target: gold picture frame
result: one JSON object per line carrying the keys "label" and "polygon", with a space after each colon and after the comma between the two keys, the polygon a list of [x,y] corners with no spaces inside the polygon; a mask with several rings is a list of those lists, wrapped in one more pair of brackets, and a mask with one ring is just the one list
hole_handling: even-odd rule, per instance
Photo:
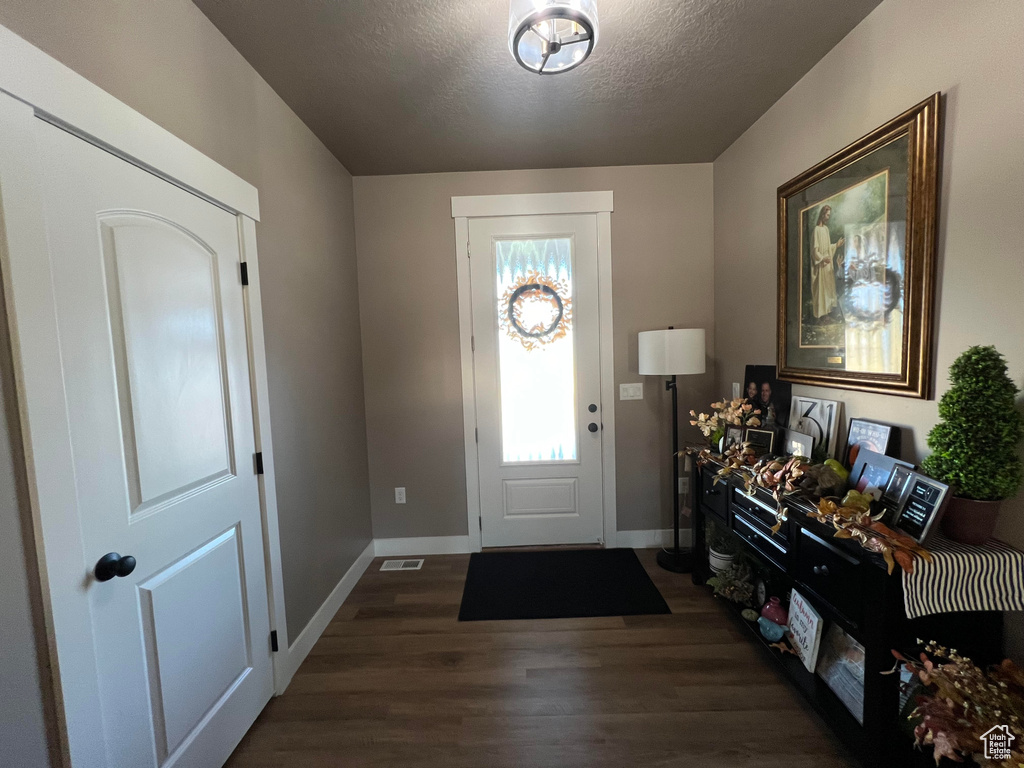
{"label": "gold picture frame", "polygon": [[941,94],[937,93],[778,188],[778,379],[795,383],[876,392],[926,399],[933,395],[934,305],[940,150]]}

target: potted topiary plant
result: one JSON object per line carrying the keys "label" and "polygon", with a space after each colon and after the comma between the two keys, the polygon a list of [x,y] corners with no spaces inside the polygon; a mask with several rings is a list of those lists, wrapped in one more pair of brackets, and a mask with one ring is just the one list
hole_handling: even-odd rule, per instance
{"label": "potted topiary plant", "polygon": [[954,493],[942,522],[943,532],[952,539],[968,544],[983,544],[994,531],[1002,500],[1015,496],[1022,482],[1022,467],[1018,449],[1024,433],[1024,421],[1016,405],[1016,397],[1020,391],[1008,374],[1005,359],[993,346],[973,346],[963,353],[950,368],[951,388],[940,398],[939,413],[942,420],[929,433],[927,443],[932,452],[921,465],[925,473],[949,485]]}

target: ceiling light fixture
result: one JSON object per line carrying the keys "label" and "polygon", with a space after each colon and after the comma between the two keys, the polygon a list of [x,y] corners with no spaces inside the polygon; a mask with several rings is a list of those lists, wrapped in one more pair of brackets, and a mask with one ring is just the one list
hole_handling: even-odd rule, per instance
{"label": "ceiling light fixture", "polygon": [[509,47],[516,61],[527,70],[540,74],[557,74],[571,70],[588,58],[596,43],[598,35],[596,0],[510,0]]}

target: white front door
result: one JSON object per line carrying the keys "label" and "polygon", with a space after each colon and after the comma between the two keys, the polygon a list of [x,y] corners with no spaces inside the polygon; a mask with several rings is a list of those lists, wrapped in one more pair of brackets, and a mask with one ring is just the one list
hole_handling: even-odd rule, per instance
{"label": "white front door", "polygon": [[[221,766],[272,694],[268,604],[258,484],[254,466],[254,435],[240,266],[240,237],[237,217],[51,125],[36,120],[44,202],[84,551],[93,563],[109,552],[135,557],[132,573],[105,581],[83,578],[80,594],[92,616],[92,636],[80,638],[95,654],[108,767]],[[64,687],[77,685],[74,679],[61,679]]]}
{"label": "white front door", "polygon": [[580,215],[524,216],[472,219],[469,223],[482,546],[514,546],[601,542],[603,538],[601,395],[596,214]]}

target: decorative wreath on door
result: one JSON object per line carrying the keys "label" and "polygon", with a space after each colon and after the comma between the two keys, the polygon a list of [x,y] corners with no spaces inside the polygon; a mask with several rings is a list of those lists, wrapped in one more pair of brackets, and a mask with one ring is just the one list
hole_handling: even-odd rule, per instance
{"label": "decorative wreath on door", "polygon": [[529,351],[548,345],[566,336],[572,322],[572,302],[567,283],[534,271],[521,277],[506,291],[499,304],[499,327]]}

